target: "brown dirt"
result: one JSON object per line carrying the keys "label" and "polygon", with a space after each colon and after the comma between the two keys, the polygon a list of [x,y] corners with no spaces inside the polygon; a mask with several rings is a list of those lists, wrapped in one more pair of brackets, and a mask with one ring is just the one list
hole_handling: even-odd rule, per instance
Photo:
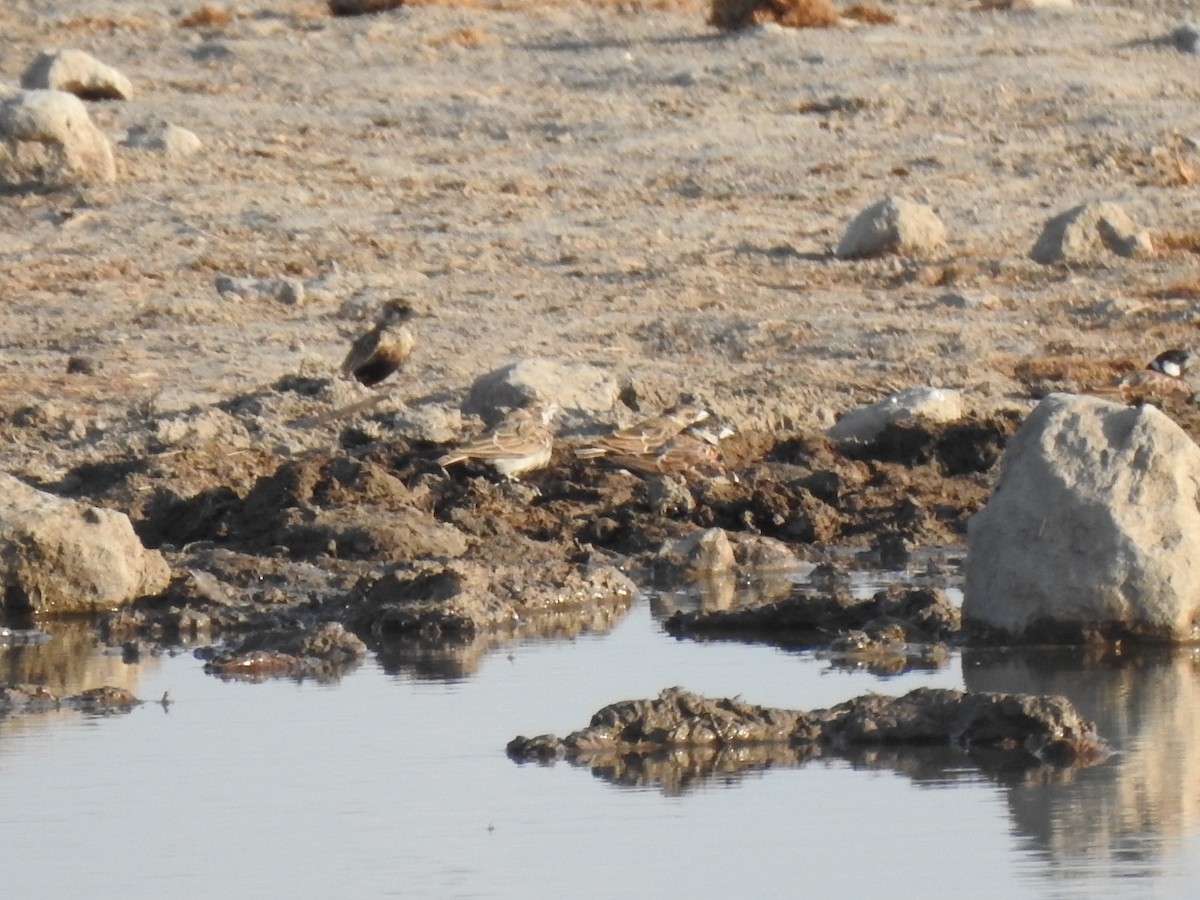
{"label": "brown dirt", "polygon": [[[696,2],[430,3],[363,17],[331,17],[324,2],[265,0],[252,13],[207,3],[168,9],[132,0],[15,0],[0,7],[0,80],[11,86],[43,46],[75,46],[124,71],[136,84],[132,102],[91,104],[90,114],[115,145],[130,127],[163,120],[194,130],[205,149],[180,161],[117,146],[118,183],[54,193],[0,193],[0,467],[49,489],[129,511],[146,542],[176,548],[210,542],[228,557],[230,585],[250,592],[255,568],[284,584],[308,560],[335,574],[339,590],[420,535],[451,524],[467,542],[466,559],[519,560],[531,544],[641,554],[698,526],[754,531],[800,545],[953,544],[988,493],[1000,447],[1035,399],[1050,390],[1100,390],[1165,348],[1195,339],[1195,150],[1181,135],[1194,112],[1192,59],[1159,40],[1188,12],[1184,5],[1095,7],[1063,29],[1054,15],[987,13],[987,28],[963,29],[961,12],[916,4],[893,6],[898,23],[805,31],[772,28],[723,33],[705,24],[709,10]],[[456,409],[474,378],[526,354],[606,366],[632,397],[668,402],[692,392],[740,430],[726,450],[736,482],[691,484],[692,508],[658,509],[646,481],[559,456],[527,489],[498,485],[471,466],[447,476],[432,463],[442,449],[403,430],[403,410]],[[348,422],[308,429],[297,422],[363,396],[331,378],[351,336],[379,303],[395,295],[428,301],[437,317],[420,322],[418,352],[381,409]],[[1157,237],[1153,258],[1047,268],[1027,259],[1044,220],[1063,209],[1101,195],[1118,201]],[[855,213],[891,192],[930,202],[950,227],[948,248],[927,258],[839,262],[829,252]],[[896,426],[867,448],[838,449],[821,436],[839,412],[918,383],[962,389],[971,416],[949,427]],[[303,303],[221,297],[213,286],[218,275],[301,278]],[[1197,435],[1195,408],[1171,411]],[[990,302],[955,306],[951,291]]]}

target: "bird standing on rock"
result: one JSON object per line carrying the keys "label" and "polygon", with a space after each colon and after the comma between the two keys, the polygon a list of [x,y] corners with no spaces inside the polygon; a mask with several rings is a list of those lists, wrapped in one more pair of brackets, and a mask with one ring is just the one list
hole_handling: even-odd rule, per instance
{"label": "bird standing on rock", "polygon": [[510,480],[547,465],[552,455],[554,437],[549,424],[560,409],[556,404],[547,406],[520,409],[509,414],[495,430],[465,444],[438,459],[438,464],[444,467],[471,459],[487,463],[501,475]]}
{"label": "bird standing on rock", "polygon": [[403,366],[413,353],[416,343],[415,337],[405,324],[419,314],[407,301],[396,299],[387,302],[382,308],[373,327],[355,340],[342,364],[340,373],[343,378],[356,380],[365,386],[372,387],[383,381]]}
{"label": "bird standing on rock", "polygon": [[1143,369],[1127,374],[1116,385],[1123,401],[1130,404],[1160,403],[1172,395],[1191,397],[1194,392],[1182,376],[1194,360],[1193,352],[1180,348],[1172,348],[1159,354]]}

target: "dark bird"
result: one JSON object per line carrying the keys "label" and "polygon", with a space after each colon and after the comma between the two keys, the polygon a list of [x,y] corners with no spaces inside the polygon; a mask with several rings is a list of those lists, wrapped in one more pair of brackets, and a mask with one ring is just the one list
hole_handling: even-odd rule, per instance
{"label": "dark bird", "polygon": [[419,315],[407,301],[395,299],[387,302],[382,308],[373,327],[355,340],[342,364],[340,372],[343,378],[356,380],[367,387],[376,386],[402,367],[412,354],[416,344],[415,337],[405,323]]}
{"label": "dark bird", "polygon": [[1151,403],[1158,404],[1172,396],[1190,397],[1193,393],[1192,389],[1182,377],[1195,358],[1188,349],[1172,348],[1159,354],[1143,369],[1127,374],[1117,384],[1117,389],[1123,401],[1129,404]]}

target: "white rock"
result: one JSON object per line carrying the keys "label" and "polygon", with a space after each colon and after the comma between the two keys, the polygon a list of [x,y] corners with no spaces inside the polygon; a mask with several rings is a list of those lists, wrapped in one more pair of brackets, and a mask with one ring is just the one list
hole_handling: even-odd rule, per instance
{"label": "white rock", "polygon": [[5,588],[5,606],[42,613],[78,613],[115,609],[139,597],[161,593],[169,581],[170,571],[160,552],[145,550],[125,514],[61,498],[38,490],[9,475],[0,473],[0,578]]}
{"label": "white rock", "polygon": [[964,613],[965,620],[1015,639],[1035,639],[1092,632],[1130,631],[1157,639],[1192,640],[1198,637],[1196,621],[1200,615],[1200,511],[1196,502],[1200,477],[1200,448],[1172,420],[1153,406],[1129,407],[1086,396],[1051,394],[1038,405],[1009,444],[1000,481],[985,508],[969,520]]}
{"label": "white rock", "polygon": [[474,382],[463,405],[463,412],[480,416],[490,423],[498,418],[497,411],[503,408],[517,408],[533,402],[556,403],[565,411],[588,413],[609,412],[618,400],[619,384],[608,372],[596,366],[539,358],[527,358],[481,376]]}
{"label": "white rock", "polygon": [[397,412],[392,427],[393,434],[410,439],[423,440],[435,443],[447,443],[459,440],[463,433],[463,418],[459,409],[430,403],[415,407],[402,409]]}
{"label": "white rock", "polygon": [[135,126],[129,129],[120,146],[136,150],[159,153],[172,157],[187,157],[197,152],[203,147],[199,137],[187,129],[172,124]]}
{"label": "white rock", "polygon": [[288,305],[301,305],[305,299],[305,289],[302,280],[293,278],[271,278],[265,279],[219,276],[215,281],[216,290],[223,298],[247,301],[269,301],[278,302]]}
{"label": "white rock", "polygon": [[933,422],[948,422],[960,419],[963,414],[961,394],[956,390],[931,387],[913,387],[896,392],[876,403],[850,411],[840,418],[827,434],[834,440],[870,441],[879,435],[888,424],[920,417]]}
{"label": "white rock", "polygon": [[12,185],[36,184],[58,186],[79,182],[110,182],[116,179],[116,171],[112,151],[107,139],[91,120],[83,103],[74,95],[58,91],[16,91],[0,97],[0,182]]}
{"label": "white rock", "polygon": [[243,448],[251,445],[252,441],[244,425],[226,412],[212,407],[200,410],[181,412],[160,418],[153,423],[152,433],[155,441],[163,447],[196,447],[200,445],[217,442],[230,450]]}
{"label": "white rock", "polygon": [[20,82],[22,87],[28,90],[53,90],[67,92],[85,100],[128,100],[132,95],[132,86],[128,78],[118,71],[82,51],[71,49],[65,49],[55,52],[43,51],[23,73]]}
{"label": "white rock", "polygon": [[1153,254],[1153,245],[1149,233],[1134,222],[1120,206],[1110,202],[1094,202],[1078,206],[1056,216],[1047,222],[1030,255],[1035,261],[1045,264],[1061,262],[1078,262],[1097,261],[1111,252],[1123,257],[1145,257]]}
{"label": "white rock", "polygon": [[731,570],[736,566],[735,551],[726,533],[721,528],[709,528],[678,539],[667,541],[660,550],[655,560],[656,568],[669,570],[680,574],[699,575]]}
{"label": "white rock", "polygon": [[946,239],[946,228],[931,207],[898,197],[887,197],[859,213],[847,228],[836,250],[836,255],[843,259],[875,257],[889,253],[915,255],[944,246]]}

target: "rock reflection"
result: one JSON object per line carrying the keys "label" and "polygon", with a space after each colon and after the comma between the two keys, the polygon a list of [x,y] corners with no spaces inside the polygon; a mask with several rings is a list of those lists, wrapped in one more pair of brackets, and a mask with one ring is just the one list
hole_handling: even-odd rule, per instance
{"label": "rock reflection", "polygon": [[790,746],[786,744],[761,745],[734,747],[693,747],[653,753],[619,753],[615,751],[583,751],[571,760],[572,764],[589,768],[596,778],[618,786],[655,788],[667,795],[679,795],[713,780],[734,780],[754,772],[777,767],[794,767],[821,754],[820,748],[813,746]]}
{"label": "rock reflection", "polygon": [[633,597],[617,597],[585,607],[533,612],[511,628],[481,631],[469,638],[449,639],[444,635],[426,639],[420,633],[386,634],[378,639],[377,658],[384,671],[391,675],[406,674],[422,680],[456,681],[474,675],[493,651],[522,639],[569,640],[584,634],[607,634],[622,620],[632,607]]}
{"label": "rock reflection", "polygon": [[0,634],[0,735],[41,726],[64,717],[78,715],[106,715],[127,713],[140,702],[135,698],[139,669],[124,662],[121,655],[105,653],[95,634],[92,621],[66,620],[49,622],[43,631],[35,628],[7,630]]}
{"label": "rock reflection", "polygon": [[1007,798],[1017,830],[1035,844],[1048,861],[1052,878],[1083,870],[1096,875],[1094,860],[1111,860],[1125,871],[1157,872],[1159,859],[1200,823],[1200,758],[1194,749],[1200,736],[1200,650],[1162,650],[1127,655],[1112,651],[964,651],[964,680],[970,690],[1039,692],[1064,695],[1098,726],[1118,755],[1112,764],[1085,772],[1077,779],[1036,791],[1023,784],[1010,787]]}
{"label": "rock reflection", "polygon": [[1098,764],[1108,757],[1108,748],[1065,698],[918,688],[898,698],[869,693],[829,708],[806,711],[759,706],[734,698],[709,698],[676,687],[665,689],[655,698],[617,701],[594,713],[588,726],[560,738],[553,734],[514,737],[505,748],[513,762],[551,764],[561,761],[590,769],[595,776],[618,785],[653,787],[675,794],[715,777],[725,779],[774,766],[795,767],[815,757],[842,758],[858,766],[890,769],[913,777],[971,766],[1006,784],[1045,783],[1073,778],[1075,770]]}
{"label": "rock reflection", "polygon": [[44,629],[50,640],[38,641],[24,640],[18,643],[8,641],[0,643],[0,683],[19,684],[34,684],[46,687],[56,695],[75,694],[103,685],[123,688],[136,693],[138,678],[138,667],[125,664],[120,656],[103,653],[92,622],[85,620],[62,620],[48,623]]}

